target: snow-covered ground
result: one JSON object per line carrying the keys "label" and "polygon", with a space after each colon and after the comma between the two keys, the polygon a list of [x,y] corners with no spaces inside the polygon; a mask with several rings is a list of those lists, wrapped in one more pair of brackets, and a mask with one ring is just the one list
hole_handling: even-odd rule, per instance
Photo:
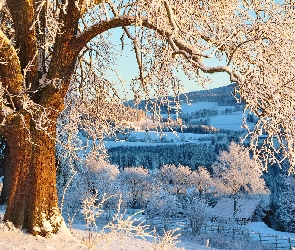
{"label": "snow-covered ground", "polygon": [[0,250],[39,250],[48,249],[57,250],[61,249],[64,250],[68,249],[75,250],[90,249],[81,243],[76,239],[72,236],[68,229],[64,226],[60,232],[52,237],[47,239],[43,237],[37,236],[33,236],[22,231],[17,229],[13,229],[9,230],[5,227],[0,225]]}
{"label": "snow-covered ground", "polygon": [[221,129],[239,131],[237,130],[242,130],[242,123],[243,115],[242,111],[238,111],[232,114],[227,114],[216,116],[210,117],[210,122],[211,126]]}
{"label": "snow-covered ground", "polygon": [[[33,236],[12,226],[8,226],[1,222],[0,223],[0,250],[41,250],[45,249],[60,250],[64,250],[68,249],[75,250],[91,249],[87,245],[75,238],[70,231],[64,224],[60,232],[51,238],[45,238],[38,236]],[[153,244],[151,242],[135,239],[130,239],[122,237],[115,238],[108,242],[102,242],[96,246],[92,244],[92,249],[119,250],[136,250],[143,249],[141,250],[159,249],[157,248],[153,248]],[[276,231],[268,227],[262,222],[252,222],[245,226],[247,228],[252,232],[250,237],[254,240],[259,240],[258,235],[259,232],[263,239],[266,234],[269,238],[268,244],[275,244],[276,239],[280,238],[284,238],[288,248],[288,238],[295,244],[295,234]],[[206,247],[204,241],[204,245],[200,245],[195,242],[188,240],[184,237],[181,237],[181,241],[177,245],[177,249],[188,250],[204,250],[213,249],[217,250],[216,248]],[[80,228],[79,230],[73,230],[80,235],[85,235],[88,233]],[[0,205],[0,218],[3,218],[4,211],[5,207]],[[257,238],[254,237],[256,232]]]}
{"label": "snow-covered ground", "polygon": [[[238,130],[242,130],[242,120],[245,116],[242,111],[236,111],[236,112],[210,117],[210,125],[212,126],[220,129],[233,130],[237,131]],[[218,106],[218,102],[200,102],[196,103],[192,103],[190,104],[182,103],[181,105],[182,111],[180,111],[184,114],[194,112],[201,109],[213,109],[218,110],[221,114],[221,112],[226,110],[227,109],[232,109],[232,110],[236,107],[232,106]],[[253,125],[254,124],[249,124],[250,129]]]}
{"label": "snow-covered ground", "polygon": [[277,249],[286,249],[295,250],[295,233],[281,232],[268,227],[265,223],[261,222],[253,222],[245,226],[250,230],[250,238],[253,240],[259,241],[265,244],[270,244],[273,246],[277,246]]}
{"label": "snow-covered ground", "polygon": [[[87,245],[83,244],[72,235],[69,230],[64,225],[60,232],[52,237],[47,239],[39,236],[33,236],[17,229],[13,229],[9,230],[0,224],[0,250],[41,250],[45,249],[60,250],[64,250],[68,249],[75,250],[79,250],[90,249]],[[98,244],[99,248],[91,248],[94,249],[117,250],[139,250],[137,249],[147,250],[152,249],[152,243],[140,240],[116,238],[114,238],[113,242],[109,242],[104,246]],[[247,225],[247,228],[254,232],[258,232],[262,235],[268,235],[272,237],[268,243],[276,244],[275,243],[276,236],[285,238],[286,245],[288,246],[288,238],[295,240],[295,234],[289,233],[279,232],[269,228],[263,222],[255,222]],[[182,240],[177,245],[179,249],[188,250],[205,250],[213,249],[218,250],[215,248],[208,247],[189,241]],[[85,231],[80,233],[86,234]]]}
{"label": "snow-covered ground", "polygon": [[245,226],[249,229],[254,232],[260,233],[263,234],[272,235],[276,235],[282,237],[291,238],[295,240],[295,233],[282,232],[274,230],[274,229],[268,227],[265,223],[261,222],[252,222]]}
{"label": "snow-covered ground", "polygon": [[[52,238],[46,238],[38,236],[33,236],[22,230],[14,228],[12,224],[3,223],[2,220],[5,210],[5,206],[0,206],[0,250],[42,250],[46,249],[57,250],[69,250],[67,249],[75,250],[93,249],[104,250],[155,250],[163,248],[154,248],[153,243],[144,240],[128,238],[121,235],[114,235],[111,239],[107,238],[99,243],[83,243],[73,236],[73,235],[64,223],[59,233],[52,236]],[[214,248],[208,247],[196,244],[196,243],[188,241],[188,242],[183,241],[178,243],[177,250],[209,250]],[[87,230],[80,229],[84,227],[80,225],[79,229],[74,229],[75,235],[84,236],[88,234]],[[168,250],[166,247],[162,250]]]}

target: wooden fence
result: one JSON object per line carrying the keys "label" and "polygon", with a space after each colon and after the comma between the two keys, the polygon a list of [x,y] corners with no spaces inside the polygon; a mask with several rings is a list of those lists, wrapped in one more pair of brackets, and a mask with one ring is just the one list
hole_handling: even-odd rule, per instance
{"label": "wooden fence", "polygon": [[250,233],[250,237],[254,240],[259,240],[261,243],[266,244],[270,244],[274,246],[276,250],[295,250],[295,238],[282,237],[277,235],[266,234],[260,233],[259,232],[249,231]]}
{"label": "wooden fence", "polygon": [[[259,241],[263,244],[269,244],[273,246],[277,250],[295,250],[295,238],[291,238],[268,234],[264,234],[259,232],[255,232],[248,229],[243,226],[244,223],[239,223],[242,225],[220,225],[216,224],[206,225],[202,226],[200,233],[211,233],[220,234],[233,237],[249,237],[250,239]],[[178,228],[181,230],[187,230],[189,227],[189,222],[186,220],[178,218],[180,219],[172,219],[166,223],[170,226],[166,229],[173,229]],[[152,227],[164,228],[165,226],[163,220],[159,219],[154,219],[149,221],[148,221]]]}
{"label": "wooden fence", "polygon": [[240,226],[220,225],[206,225],[208,226],[203,226],[201,230],[202,233],[206,232],[213,233],[221,234],[231,236],[249,236],[252,240],[256,240],[259,241],[263,244],[270,244],[277,250],[295,250],[295,238],[291,238],[279,236],[278,235],[266,234],[249,230],[244,227]]}

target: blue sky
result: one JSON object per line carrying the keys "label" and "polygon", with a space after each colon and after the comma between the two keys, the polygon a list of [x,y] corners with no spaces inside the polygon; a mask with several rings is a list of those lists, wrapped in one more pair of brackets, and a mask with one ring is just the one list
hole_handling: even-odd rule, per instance
{"label": "blue sky", "polygon": [[[116,64],[115,68],[122,79],[127,86],[131,81],[137,74],[138,69],[137,68],[136,60],[134,51],[131,50],[131,45],[125,44],[123,52],[116,58]],[[217,88],[223,86],[230,84],[229,74],[224,73],[216,73],[209,76],[212,80],[212,84],[206,85],[207,89]],[[179,75],[179,77],[182,81],[185,86],[186,92],[205,89],[194,81],[189,80],[184,73]],[[113,32],[113,43],[116,44],[118,51],[122,50],[121,49],[121,43],[119,38],[121,37],[122,33],[122,29],[118,29]],[[112,76],[114,77],[110,77],[110,80],[114,80],[117,79],[115,75]],[[213,60],[209,64],[213,65],[217,63]],[[132,94],[128,94],[128,99],[132,99]],[[117,87],[120,88],[122,87]]]}

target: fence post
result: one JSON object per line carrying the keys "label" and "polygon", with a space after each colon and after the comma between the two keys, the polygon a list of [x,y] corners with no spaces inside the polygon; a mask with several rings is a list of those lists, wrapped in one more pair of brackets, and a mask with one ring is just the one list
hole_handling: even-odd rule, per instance
{"label": "fence post", "polygon": [[276,250],[278,249],[278,237],[277,234],[275,239],[277,240],[275,240]]}
{"label": "fence post", "polygon": [[258,232],[260,243],[262,242],[261,236],[260,232]]}

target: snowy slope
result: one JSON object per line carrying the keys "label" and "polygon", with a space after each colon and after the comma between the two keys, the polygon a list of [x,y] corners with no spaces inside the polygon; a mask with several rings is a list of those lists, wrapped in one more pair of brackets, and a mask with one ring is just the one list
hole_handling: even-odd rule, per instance
{"label": "snowy slope", "polygon": [[238,130],[242,130],[242,122],[243,116],[242,111],[240,111],[233,114],[220,115],[218,116],[210,117],[211,125],[214,127],[221,129],[232,130],[236,131]]}
{"label": "snowy slope", "polygon": [[[238,111],[228,114],[221,114],[217,116],[209,117],[211,122],[210,123],[211,126],[221,129],[232,130],[236,131],[238,130],[242,130],[242,120],[247,116],[242,112],[244,111]],[[234,106],[218,106],[218,102],[200,102],[196,103],[190,103],[192,104],[182,103],[181,105],[182,113],[185,114],[191,114],[191,113],[201,109],[210,109],[217,110],[221,113],[227,109],[234,109]],[[253,124],[248,123],[249,127],[252,128]]]}

